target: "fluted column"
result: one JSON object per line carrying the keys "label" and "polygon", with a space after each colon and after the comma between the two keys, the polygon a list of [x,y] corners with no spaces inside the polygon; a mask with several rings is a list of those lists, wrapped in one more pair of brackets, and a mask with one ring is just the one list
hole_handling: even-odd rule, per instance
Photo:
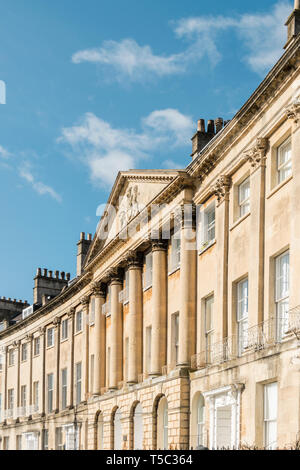
{"label": "fluted column", "polygon": [[106,366],[106,319],[102,312],[102,307],[105,302],[106,292],[106,285],[102,283],[95,283],[93,287],[92,293],[95,298],[95,331],[94,366],[94,386],[93,395],[101,395],[101,388],[105,388]]}
{"label": "fluted column", "polygon": [[217,292],[215,302],[215,311],[219,317],[214,319],[218,339],[215,341],[221,341],[228,336],[228,259],[229,237],[229,192],[231,185],[231,178],[225,174],[220,177],[212,188],[212,192],[216,195],[218,203],[216,209],[216,232],[217,246],[216,244],[218,262],[217,271]]}
{"label": "fluted column", "polygon": [[258,261],[250,263],[249,278],[249,327],[254,326],[260,323],[264,320],[264,258],[265,236],[265,181],[266,159],[266,154],[268,146],[268,140],[264,138],[258,138],[255,146],[245,153],[245,159],[249,161],[251,165],[250,188],[252,197],[250,199],[251,203],[250,208],[251,215],[250,220],[250,259]]}
{"label": "fluted column", "polygon": [[166,331],[167,321],[167,243],[163,240],[152,240],[152,247],[152,320],[151,365],[150,375],[154,376],[161,375],[162,371],[162,366],[166,365],[166,353],[167,333]]}
{"label": "fluted column", "polygon": [[57,317],[53,320],[53,324],[55,328],[55,346],[56,368],[56,385],[55,392],[56,390],[55,399],[55,404],[56,402],[55,408],[56,414],[59,410],[60,384],[60,332],[61,318]]}
{"label": "fluted column", "polygon": [[128,374],[127,383],[137,383],[138,379],[138,375],[142,373],[142,364],[143,360],[142,353],[142,325],[143,305],[142,298],[143,294],[142,277],[142,257],[140,253],[130,253],[128,260],[129,280],[129,346],[128,369]]}
{"label": "fluted column", "polygon": [[111,289],[110,293],[111,297],[111,332],[110,336],[111,340],[110,378],[109,390],[117,389],[118,383],[122,380],[123,374],[122,359],[123,361],[123,340],[122,309],[122,305],[119,301],[119,294],[122,289],[122,273],[117,269],[110,271],[110,281]]}
{"label": "fluted column", "polygon": [[84,389],[84,394],[85,400],[88,400],[89,394],[89,304],[90,296],[84,296],[81,300],[83,315],[83,345],[82,343],[83,351],[83,367]]}
{"label": "fluted column", "polygon": [[300,95],[286,110],[287,117],[292,120],[292,136],[291,140],[292,156],[292,168],[293,180],[289,183],[291,188],[290,195],[291,207],[290,214],[291,222],[290,245],[290,308],[292,309],[300,306],[299,272],[300,262],[300,179]]}
{"label": "fluted column", "polygon": [[180,266],[180,300],[179,323],[179,349],[178,366],[187,368],[190,364],[191,356],[195,354],[196,344],[196,267],[197,263],[195,209],[192,204],[186,204],[182,211],[181,229],[180,233],[181,237]]}

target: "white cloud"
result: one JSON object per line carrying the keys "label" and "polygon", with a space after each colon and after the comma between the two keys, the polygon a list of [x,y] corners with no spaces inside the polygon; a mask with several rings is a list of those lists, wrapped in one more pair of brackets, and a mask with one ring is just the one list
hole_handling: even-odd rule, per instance
{"label": "white cloud", "polygon": [[168,169],[182,169],[184,168],[183,165],[180,164],[172,160],[166,160],[163,162],[163,166]]}
{"label": "white cloud", "polygon": [[19,174],[23,179],[27,181],[38,194],[43,195],[48,195],[50,196],[58,202],[61,202],[62,200],[61,196],[51,187],[41,182],[36,180],[32,173],[31,168],[29,163],[24,163],[19,169]]}
{"label": "white cloud", "polygon": [[89,49],[76,52],[72,57],[72,62],[76,64],[87,62],[96,63],[112,67],[117,73],[114,78],[121,80],[124,75],[133,81],[137,81],[144,78],[145,74],[153,74],[159,76],[163,76],[168,75],[182,71],[182,59],[181,54],[166,56],[154,55],[150,46],[140,46],[137,42],[132,39],[125,39],[119,42],[113,41],[104,41],[102,47],[93,49]]}
{"label": "white cloud", "polygon": [[173,132],[175,140],[178,145],[187,143],[191,137],[194,126],[193,120],[188,116],[184,115],[177,110],[168,108],[170,109],[158,110],[153,112],[147,117],[143,121],[145,125],[153,129],[159,133],[164,133]]}
{"label": "white cloud", "polygon": [[70,145],[75,155],[88,167],[92,181],[106,186],[112,184],[118,172],[135,168],[140,160],[148,158],[151,152],[158,149],[162,152],[178,146],[190,145],[190,140],[193,129],[193,120],[188,116],[184,115],[175,109],[156,110],[148,116],[141,120],[142,129],[139,133],[136,129],[122,129],[114,128],[107,122],[92,113],[86,113],[77,125],[62,129],[61,137],[57,141]]}
{"label": "white cloud", "polygon": [[221,57],[217,49],[218,40],[221,33],[230,29],[234,30],[243,43],[247,51],[244,58],[252,70],[260,74],[264,73],[267,69],[273,66],[276,61],[281,56],[286,37],[286,31],[285,20],[292,11],[292,7],[291,2],[281,1],[272,6],[272,11],[268,13],[245,14],[234,17],[227,17],[223,16],[213,17],[199,17],[183,19],[178,22],[176,26],[175,31],[178,37],[193,40],[199,44],[204,43],[210,44],[209,55],[212,62],[214,53],[217,54],[217,60]]}
{"label": "white cloud", "polygon": [[4,158],[5,159],[10,157],[11,155],[4,147],[0,145],[0,158]]}
{"label": "white cloud", "polygon": [[280,1],[272,6],[271,12],[238,15],[232,16],[205,16],[184,18],[172,24],[177,38],[186,40],[189,44],[181,52],[168,55],[155,55],[149,45],[141,46],[133,39],[125,39],[119,42],[115,41],[104,41],[100,47],[78,51],[72,57],[73,63],[78,64],[84,62],[88,62],[101,65],[103,69],[111,72],[110,78],[124,83],[124,79],[135,82],[148,80],[153,76],[161,77],[189,71],[193,63],[199,62],[202,58],[207,57],[212,66],[216,65],[222,58],[219,48],[222,33],[231,30],[238,36],[246,50],[244,59],[250,68],[260,74],[264,72],[273,65],[282,53],[282,49],[285,42],[286,33],[285,20],[292,11],[292,3],[285,1]]}

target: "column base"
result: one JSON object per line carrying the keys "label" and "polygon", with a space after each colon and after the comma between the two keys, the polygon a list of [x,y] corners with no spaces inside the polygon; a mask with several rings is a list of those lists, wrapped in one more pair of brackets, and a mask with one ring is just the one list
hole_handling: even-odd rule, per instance
{"label": "column base", "polygon": [[150,378],[154,378],[162,376],[162,373],[160,372],[151,372],[148,374]]}

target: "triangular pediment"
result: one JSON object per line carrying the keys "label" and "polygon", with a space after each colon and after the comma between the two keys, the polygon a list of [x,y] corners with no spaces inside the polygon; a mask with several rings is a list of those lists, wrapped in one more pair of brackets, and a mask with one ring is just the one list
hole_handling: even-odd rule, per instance
{"label": "triangular pediment", "polygon": [[120,172],[117,177],[106,205],[106,208],[99,222],[96,233],[87,257],[86,264],[95,257],[98,252],[104,248],[143,210],[178,176],[179,172],[176,170],[132,170],[124,172]]}

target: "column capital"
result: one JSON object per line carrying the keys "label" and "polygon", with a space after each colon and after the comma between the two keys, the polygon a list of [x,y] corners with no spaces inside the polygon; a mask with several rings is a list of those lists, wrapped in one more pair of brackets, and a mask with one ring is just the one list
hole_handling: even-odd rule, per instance
{"label": "column capital", "polygon": [[117,283],[122,284],[123,282],[123,272],[122,268],[116,267],[109,269],[109,270],[107,274],[108,277],[110,282],[113,283]]}
{"label": "column capital", "polygon": [[13,347],[15,348],[20,346],[21,342],[21,340],[16,340],[18,341],[14,341],[12,344]]}
{"label": "column capital", "polygon": [[256,143],[253,147],[248,150],[244,152],[244,157],[245,161],[249,161],[251,165],[251,166],[254,170],[260,166],[265,164],[266,154],[268,149],[268,145],[269,143],[267,138],[257,138]]}
{"label": "column capital", "polygon": [[86,295],[82,297],[81,296],[80,302],[83,307],[86,308],[89,304],[90,299],[90,295]]}
{"label": "column capital", "polygon": [[126,260],[126,262],[129,269],[142,269],[143,265],[143,255],[141,252],[135,251],[129,251]]}
{"label": "column capital", "polygon": [[231,185],[231,177],[227,175],[221,175],[217,180],[216,182],[211,188],[212,193],[216,195],[219,204],[223,202],[227,197],[228,199],[229,192]]}
{"label": "column capital", "polygon": [[285,108],[285,113],[288,119],[292,119],[296,125],[298,125],[300,120],[300,94],[294,101],[294,102]]}
{"label": "column capital", "polygon": [[70,309],[67,315],[68,317],[68,318],[72,319],[74,317],[76,309],[74,307]]}
{"label": "column capital", "polygon": [[40,335],[45,335],[46,331],[46,327],[44,326],[42,327],[40,327],[38,331],[39,331]]}
{"label": "column capital", "polygon": [[58,316],[54,318],[53,323],[54,326],[57,327],[60,325],[61,321],[61,317],[58,317]]}
{"label": "column capital", "polygon": [[31,334],[27,334],[25,338],[29,343],[30,340],[31,342],[34,336],[33,333],[29,333]]}
{"label": "column capital", "polygon": [[106,284],[102,282],[94,282],[92,285],[92,295],[94,295],[96,297],[101,297],[105,298],[106,296]]}
{"label": "column capital", "polygon": [[159,251],[165,251],[167,250],[168,240],[160,239],[152,239],[151,242],[152,252]]}

